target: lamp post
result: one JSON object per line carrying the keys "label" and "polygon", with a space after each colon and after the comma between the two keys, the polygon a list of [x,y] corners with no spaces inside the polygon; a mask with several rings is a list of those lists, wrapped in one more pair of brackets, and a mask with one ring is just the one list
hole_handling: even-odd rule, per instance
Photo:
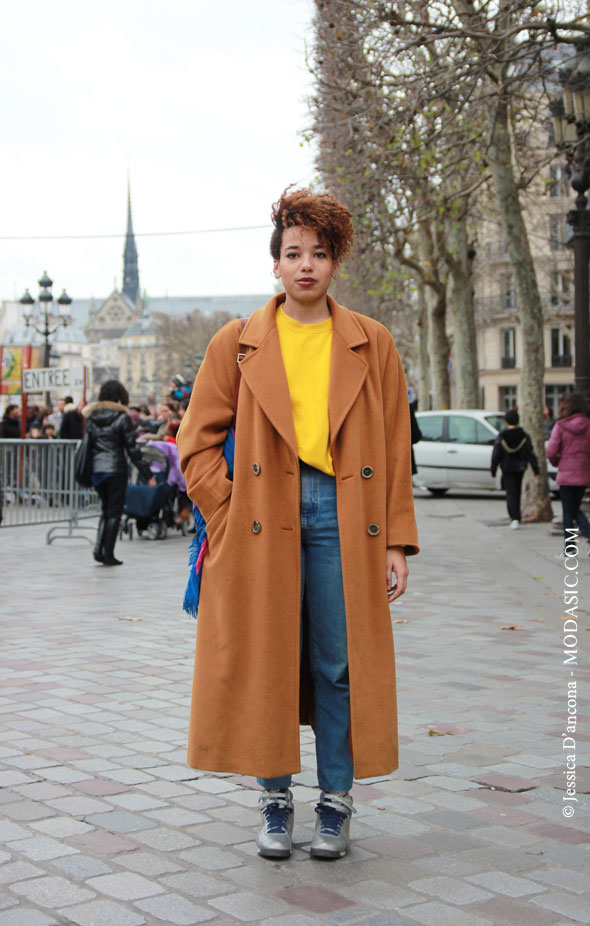
{"label": "lamp post", "polygon": [[[19,301],[23,308],[23,317],[27,328],[31,328],[43,337],[44,341],[43,354],[43,364],[46,368],[50,366],[51,347],[49,339],[61,326],[66,327],[70,321],[70,308],[72,301],[64,289],[57,301],[57,314],[60,320],[55,324],[50,323],[54,298],[51,290],[53,282],[45,271],[39,281],[40,291],[38,299],[40,312],[35,311],[35,301],[27,288]],[[45,395],[45,402],[48,407],[50,403],[50,397],[48,391]]]}
{"label": "lamp post", "polygon": [[575,208],[568,213],[567,220],[574,232],[569,242],[574,251],[575,377],[575,389],[590,400],[590,287],[589,282],[590,260],[590,212],[586,193],[590,188],[590,41],[584,40],[579,44],[572,67],[565,68],[560,71],[560,80],[562,87],[562,97],[551,104],[551,109],[555,139],[558,149],[565,152],[571,184],[576,193]]}

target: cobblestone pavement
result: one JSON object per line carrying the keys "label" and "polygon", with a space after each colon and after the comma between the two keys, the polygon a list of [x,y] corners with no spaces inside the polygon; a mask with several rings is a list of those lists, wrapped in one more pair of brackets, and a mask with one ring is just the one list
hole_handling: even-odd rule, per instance
{"label": "cobblestone pavement", "polygon": [[[348,858],[333,863],[309,859],[316,796],[312,734],[302,732],[303,771],[295,777],[296,818],[294,855],[290,861],[268,862],[256,856],[257,792],[254,779],[198,773],[184,764],[195,626],[179,608],[185,577],[186,541],[178,535],[161,542],[128,539],[117,546],[125,567],[109,570],[94,565],[84,541],[44,543],[45,529],[36,527],[0,530],[2,591],[0,701],[0,926],[120,926],[261,923],[265,926],[354,926],[485,926],[590,923],[588,846],[588,726],[584,734],[580,715],[575,735],[578,803],[564,803],[565,749],[568,682],[582,683],[585,658],[564,665],[562,592],[565,567],[555,556],[560,544],[545,524],[509,531],[502,498],[467,497],[416,498],[423,554],[410,562],[410,591],[393,607],[399,684],[401,767],[391,778],[355,783],[354,843]],[[590,567],[587,545],[581,542],[579,572],[581,595],[579,653],[587,649]],[[574,806],[574,817],[563,816],[564,806]]]}

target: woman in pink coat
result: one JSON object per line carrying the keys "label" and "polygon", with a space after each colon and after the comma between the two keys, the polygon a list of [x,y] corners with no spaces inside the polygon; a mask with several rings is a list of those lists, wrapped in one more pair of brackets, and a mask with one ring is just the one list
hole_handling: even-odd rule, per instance
{"label": "woman in pink coat", "polygon": [[571,532],[575,522],[583,536],[590,541],[590,524],[580,507],[586,486],[590,486],[590,419],[585,398],[579,393],[567,393],[561,403],[559,416],[554,426],[546,448],[547,457],[552,464],[558,466],[557,482],[559,486],[563,512],[563,524],[565,541],[572,538]]}

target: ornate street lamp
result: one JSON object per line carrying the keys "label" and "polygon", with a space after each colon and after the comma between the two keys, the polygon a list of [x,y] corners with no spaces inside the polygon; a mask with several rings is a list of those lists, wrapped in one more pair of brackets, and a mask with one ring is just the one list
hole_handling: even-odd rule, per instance
{"label": "ornate street lamp", "polygon": [[[52,307],[54,300],[51,289],[54,283],[45,271],[39,281],[40,291],[38,299],[39,305],[39,312],[35,308],[35,301],[27,288],[19,301],[23,308],[23,317],[27,328],[31,328],[43,337],[44,341],[43,356],[43,364],[46,368],[50,366],[51,348],[49,339],[61,326],[65,327],[71,322],[70,308],[72,301],[64,289],[57,301],[57,313],[52,312]],[[47,406],[50,402],[49,393],[45,393],[45,400]],[[59,320],[55,323],[50,323],[51,318],[57,316]]]}
{"label": "ornate street lamp", "polygon": [[590,212],[586,193],[590,188],[590,42],[585,40],[579,44],[572,67],[563,68],[560,72],[560,80],[562,87],[562,98],[551,103],[554,134],[558,149],[566,154],[568,172],[572,186],[576,193],[575,208],[568,213],[567,221],[574,231],[569,243],[574,250],[575,326],[575,389],[590,399],[590,286],[589,282],[590,260]]}

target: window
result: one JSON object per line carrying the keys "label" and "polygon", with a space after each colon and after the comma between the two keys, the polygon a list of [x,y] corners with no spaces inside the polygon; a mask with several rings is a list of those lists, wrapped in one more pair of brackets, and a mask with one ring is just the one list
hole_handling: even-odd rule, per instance
{"label": "window", "polygon": [[516,367],[515,346],[515,328],[509,328],[501,329],[500,335],[501,337],[501,365],[503,369],[510,369]]}
{"label": "window", "polygon": [[550,248],[555,251],[564,248],[568,238],[566,217],[564,214],[554,213],[549,215],[549,232]]}
{"label": "window", "polygon": [[551,411],[553,418],[557,418],[559,411],[559,404],[564,395],[569,391],[573,391],[573,386],[567,385],[549,385],[545,387],[545,403]]}
{"label": "window", "polygon": [[494,437],[483,424],[475,419],[467,416],[457,415],[451,415],[449,418],[449,424],[448,441],[451,442],[471,444],[487,444],[494,441]]}
{"label": "window", "polygon": [[570,277],[569,273],[563,271],[553,270],[551,276],[551,301],[552,305],[570,304]]}
{"label": "window", "polygon": [[444,420],[442,415],[429,415],[418,418],[418,422],[422,436],[422,440],[427,441],[443,441],[443,422]]}
{"label": "window", "polygon": [[499,406],[500,410],[505,411],[509,410],[509,409],[517,406],[517,386],[513,386],[503,386],[499,387]]}
{"label": "window", "polygon": [[502,306],[504,309],[511,310],[516,308],[516,293],[515,289],[514,276],[512,272],[502,273]]}
{"label": "window", "polygon": [[560,328],[551,328],[551,367],[572,367],[572,348],[570,335]]}
{"label": "window", "polygon": [[559,197],[570,196],[569,180],[566,170],[565,165],[558,164],[550,166],[550,174],[549,193],[551,197]]}

